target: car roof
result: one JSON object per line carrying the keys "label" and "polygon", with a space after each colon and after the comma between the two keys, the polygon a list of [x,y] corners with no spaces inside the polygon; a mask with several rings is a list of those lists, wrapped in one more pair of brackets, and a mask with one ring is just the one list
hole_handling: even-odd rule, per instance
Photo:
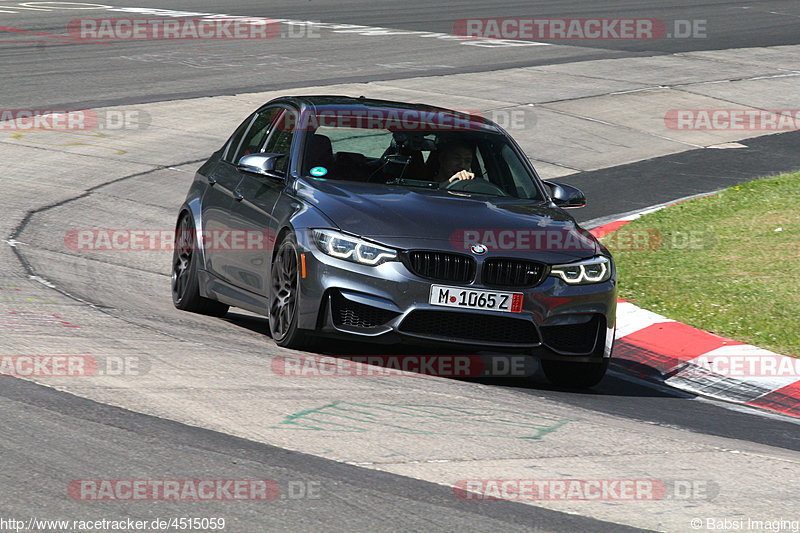
{"label": "car roof", "polygon": [[309,109],[313,112],[334,109],[368,109],[395,110],[426,112],[433,112],[462,117],[468,116],[470,122],[481,125],[485,129],[497,132],[502,130],[492,121],[483,117],[478,110],[461,111],[419,103],[412,103],[362,97],[355,97],[340,95],[302,95],[300,96],[285,96],[270,101],[267,105],[278,103],[292,103],[301,108]]}

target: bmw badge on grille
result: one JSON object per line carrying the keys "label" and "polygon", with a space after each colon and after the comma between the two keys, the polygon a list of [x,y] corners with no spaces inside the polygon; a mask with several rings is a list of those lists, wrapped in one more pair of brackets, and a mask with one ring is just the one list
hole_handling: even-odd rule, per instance
{"label": "bmw badge on grille", "polygon": [[480,244],[476,244],[472,246],[471,247],[471,252],[477,255],[482,255],[486,253],[489,249],[484,245]]}

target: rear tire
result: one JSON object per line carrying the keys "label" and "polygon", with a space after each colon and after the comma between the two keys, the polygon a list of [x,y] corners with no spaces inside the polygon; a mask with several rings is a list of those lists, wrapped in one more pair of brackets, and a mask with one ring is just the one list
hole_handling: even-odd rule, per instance
{"label": "rear tire", "polygon": [[541,362],[544,373],[548,380],[554,385],[572,388],[589,388],[595,386],[602,380],[606,373],[609,365],[610,358],[604,358],[602,362],[582,363],[565,361],[543,360]]}
{"label": "rear tire", "polygon": [[172,263],[171,282],[172,296],[175,307],[181,310],[212,316],[221,317],[227,313],[229,306],[220,302],[203,297],[200,294],[197,270],[197,262],[199,258],[195,227],[192,216],[188,213],[184,213],[179,219],[175,239]]}
{"label": "rear tire", "polygon": [[272,338],[278,346],[298,350],[311,350],[317,343],[317,339],[307,331],[298,328],[298,309],[300,296],[299,287],[299,256],[297,243],[294,233],[288,233],[281,241],[271,267],[269,310],[269,325]]}

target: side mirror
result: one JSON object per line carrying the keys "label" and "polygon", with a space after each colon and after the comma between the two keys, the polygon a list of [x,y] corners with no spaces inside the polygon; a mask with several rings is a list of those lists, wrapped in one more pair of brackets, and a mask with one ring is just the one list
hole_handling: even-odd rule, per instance
{"label": "side mirror", "polygon": [[553,201],[558,207],[565,208],[579,208],[586,206],[586,200],[585,196],[581,190],[572,186],[556,182],[544,181],[550,190],[551,197]]}
{"label": "side mirror", "polygon": [[237,165],[238,170],[252,174],[277,178],[284,178],[281,172],[276,170],[277,160],[286,154],[265,153],[258,153],[244,156],[240,159]]}

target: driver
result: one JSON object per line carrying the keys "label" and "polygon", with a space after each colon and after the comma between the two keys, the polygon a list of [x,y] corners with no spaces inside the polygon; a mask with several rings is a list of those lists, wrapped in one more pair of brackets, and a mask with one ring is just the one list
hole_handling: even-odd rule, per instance
{"label": "driver", "polygon": [[439,167],[436,178],[440,185],[444,185],[461,180],[469,180],[475,178],[475,174],[468,169],[472,169],[473,159],[473,151],[469,145],[461,143],[445,144],[440,150],[439,157]]}

